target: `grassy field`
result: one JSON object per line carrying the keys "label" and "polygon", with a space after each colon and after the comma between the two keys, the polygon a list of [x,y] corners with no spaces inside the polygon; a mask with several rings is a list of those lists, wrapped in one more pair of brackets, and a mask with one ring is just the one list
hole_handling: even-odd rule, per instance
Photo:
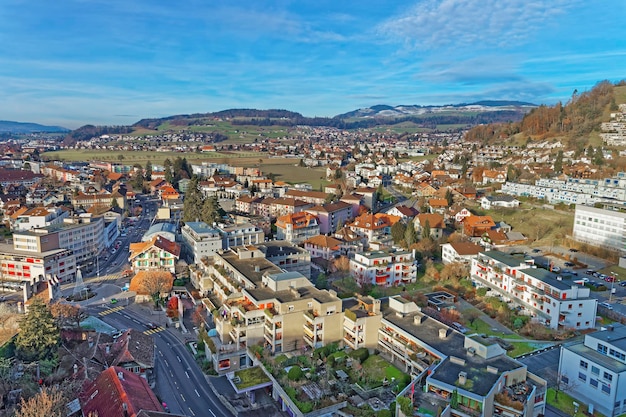
{"label": "grassy field", "polygon": [[274,159],[270,159],[260,165],[262,172],[266,175],[273,174],[276,176],[276,180],[292,183],[307,183],[312,185],[314,191],[323,191],[323,187],[329,183],[325,178],[326,172],[326,168],[310,168],[297,166],[299,161],[295,159],[288,160],[291,164],[280,163],[276,163]]}
{"label": "grassy field", "polygon": [[[567,415],[575,417],[583,417],[587,415],[588,406],[579,400],[574,398],[566,393],[561,391],[560,390],[556,396],[556,392],[553,388],[549,388],[546,395],[546,399],[547,403],[567,413]],[[604,415],[596,411],[594,411],[593,417],[603,417]],[[575,409],[573,404],[575,401],[580,404],[577,412],[574,412]]]}
{"label": "grassy field", "polygon": [[565,239],[571,232],[573,228],[573,211],[564,211],[542,208],[522,203],[519,209],[498,209],[483,211],[486,214],[491,216],[495,222],[503,221],[512,226],[513,231],[519,232],[525,235],[533,245],[546,245],[557,244]]}

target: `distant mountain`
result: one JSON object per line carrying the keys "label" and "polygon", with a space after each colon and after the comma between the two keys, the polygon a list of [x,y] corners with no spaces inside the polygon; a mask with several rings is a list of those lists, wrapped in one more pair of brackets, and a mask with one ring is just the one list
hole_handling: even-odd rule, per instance
{"label": "distant mountain", "polygon": [[521,111],[526,112],[538,106],[531,103],[515,101],[493,100],[485,100],[472,103],[453,104],[437,106],[431,105],[426,106],[418,105],[400,105],[396,106],[382,105],[377,105],[366,108],[359,109],[346,113],[334,117],[340,119],[359,118],[394,118],[412,116],[419,116],[429,114],[475,111],[491,112],[494,111],[512,111],[517,112]]}
{"label": "distant mountain", "polygon": [[18,134],[39,133],[57,133],[68,132],[71,130],[66,128],[57,126],[48,126],[35,123],[20,122],[10,121],[4,121],[0,120],[0,133],[14,133]]}

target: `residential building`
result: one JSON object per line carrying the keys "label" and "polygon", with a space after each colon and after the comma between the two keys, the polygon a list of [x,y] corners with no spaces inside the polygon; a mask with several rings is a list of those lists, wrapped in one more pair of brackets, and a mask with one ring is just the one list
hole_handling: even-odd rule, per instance
{"label": "residential building", "polygon": [[312,205],[323,205],[326,201],[332,194],[327,194],[323,192],[309,191],[304,191],[292,189],[286,191],[284,197],[287,198],[291,198],[306,202]]}
{"label": "residential building", "polygon": [[180,245],[161,236],[155,236],[150,241],[131,243],[129,247],[129,261],[134,272],[145,271],[165,270],[175,274],[175,265],[180,255]]}
{"label": "residential building", "polygon": [[353,222],[348,224],[347,227],[357,234],[367,238],[368,242],[383,241],[390,239],[391,227],[401,218],[383,213],[366,213],[355,218]]}
{"label": "residential building", "polygon": [[399,217],[403,220],[410,220],[420,213],[415,207],[410,207],[403,205],[393,206],[387,213]]}
{"label": "residential building", "polygon": [[100,374],[93,382],[88,382],[82,389],[79,395],[80,403],[83,415],[97,415],[101,417],[138,417],[141,411],[163,411],[163,407],[145,379],[121,367],[111,366]]}
{"label": "residential building", "polygon": [[125,195],[123,195],[116,191],[112,193],[104,192],[85,193],[81,192],[72,196],[72,205],[76,208],[82,208],[87,210],[93,207],[104,208],[109,208],[113,206],[113,200],[115,200],[118,207],[125,209],[127,207],[127,203]]}
{"label": "residential building", "polygon": [[318,235],[313,237],[312,237],[303,242],[305,250],[309,252],[312,258],[321,258],[327,260],[332,260],[341,255],[342,251],[341,249],[342,241],[330,236],[322,235]]}
{"label": "residential building", "polygon": [[353,206],[346,202],[341,201],[334,203],[328,203],[311,207],[306,209],[306,212],[313,214],[319,219],[320,234],[334,233],[354,218]]}
{"label": "residential building", "polygon": [[356,253],[354,259],[350,259],[350,272],[360,286],[367,284],[388,287],[406,284],[415,282],[417,275],[417,266],[414,261],[412,253],[404,251],[380,250],[370,252]]}
{"label": "residential building", "polygon": [[480,286],[485,286],[499,293],[516,304],[531,311],[538,321],[553,329],[564,328],[583,329],[594,328],[596,323],[597,298],[591,298],[590,289],[558,275],[547,270],[538,268],[523,259],[497,251],[480,252],[478,257],[472,260],[470,275],[473,281]]}
{"label": "residential building", "polygon": [[59,207],[35,207],[19,215],[16,220],[12,225],[13,231],[21,231],[28,230],[61,224],[62,224],[64,219],[69,217],[69,211]]}
{"label": "residential building", "polygon": [[382,355],[404,366],[403,370],[414,377],[409,390],[419,401],[441,402],[441,415],[458,416],[486,416],[536,417],[544,414],[547,385],[546,381],[529,372],[525,365],[507,356],[505,351],[495,340],[478,335],[466,336],[423,313],[415,303],[400,296],[392,296],[382,310],[381,328],[378,333],[378,349]]}
{"label": "residential building", "polygon": [[447,264],[457,262],[459,262],[470,265],[472,259],[476,257],[483,249],[481,246],[470,242],[457,242],[453,243],[441,244],[442,252],[442,263]]}
{"label": "residential building", "polygon": [[445,224],[443,215],[436,213],[420,213],[414,218],[413,223],[414,226],[418,235],[418,236],[422,236],[426,227],[430,230],[429,236],[433,239],[439,239],[443,237],[443,233],[445,229]]}
{"label": "residential building", "polygon": [[509,208],[516,208],[520,206],[520,201],[511,196],[507,195],[493,195],[491,196],[486,196],[482,197],[479,201],[482,208],[488,210],[496,207]]}
{"label": "residential building", "polygon": [[605,205],[604,208],[599,208],[581,205],[577,205],[575,211],[573,231],[573,238],[578,241],[583,243],[608,249],[622,253],[626,251],[626,218],[626,214],[623,210],[622,206],[612,205]]}
{"label": "residential building", "polygon": [[278,217],[276,220],[276,238],[279,240],[287,240],[297,245],[307,239],[320,233],[320,225],[317,216],[306,212],[302,212]]}
{"label": "residential building", "polygon": [[105,366],[115,366],[131,372],[144,379],[153,387],[155,383],[155,376],[154,372],[155,364],[155,346],[150,335],[145,334],[141,331],[129,329],[124,331],[111,342],[103,342],[98,344],[92,359],[97,362]]}
{"label": "residential building", "polygon": [[478,216],[472,215],[463,219],[463,230],[465,235],[469,237],[480,237],[487,232],[496,227],[496,225],[491,216]]}
{"label": "residential building", "polygon": [[559,383],[562,391],[566,391],[569,395],[583,403],[593,405],[594,410],[608,416],[623,415],[626,411],[626,327],[622,324],[614,323],[595,332],[585,335],[583,340],[577,342],[562,344],[557,375],[560,379]]}
{"label": "residential building", "polygon": [[311,275],[311,254],[306,250],[286,241],[272,240],[257,246],[262,252],[266,259],[283,270],[289,272],[297,272],[310,279]]}
{"label": "residential building", "polygon": [[27,251],[15,249],[12,245],[8,244],[0,243],[0,275],[5,282],[11,281],[20,282],[28,282],[32,285],[36,280],[49,277],[56,276],[60,282],[73,282],[76,272],[76,261],[72,251],[67,249],[52,248],[50,249],[45,248],[41,251]]}
{"label": "residential building", "polygon": [[364,347],[371,351],[378,349],[378,333],[381,327],[381,320],[382,316],[381,309],[381,300],[372,298],[371,296],[362,296],[357,293],[356,297],[347,298],[342,300],[342,307],[344,314],[344,336],[343,340],[344,344],[354,350]]}
{"label": "residential building", "polygon": [[83,264],[94,259],[105,246],[104,229],[104,217],[94,217],[88,214],[65,218],[62,224],[56,224],[25,231],[15,231],[13,237],[14,249],[27,252],[44,252],[56,249],[68,249],[72,251],[77,265]]}
{"label": "residential building", "polygon": [[153,223],[143,235],[142,234],[141,241],[146,242],[151,240],[155,237],[159,236],[173,242],[176,240],[176,224],[168,222],[161,222],[157,223]]}
{"label": "residential building", "polygon": [[217,251],[222,249],[223,240],[218,230],[211,227],[205,222],[186,222],[181,231],[183,247],[188,259],[191,263],[200,263],[202,258],[208,257],[212,257]]}
{"label": "residential building", "polygon": [[219,224],[215,227],[221,234],[223,239],[222,248],[227,249],[234,247],[245,245],[255,245],[264,242],[265,236],[262,230],[258,227],[250,223],[244,223],[240,224],[233,224],[227,225],[223,224]]}

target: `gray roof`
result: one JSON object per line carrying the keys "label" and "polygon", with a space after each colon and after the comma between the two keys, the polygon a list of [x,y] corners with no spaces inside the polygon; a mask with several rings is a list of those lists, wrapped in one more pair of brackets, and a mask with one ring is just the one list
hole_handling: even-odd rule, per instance
{"label": "gray roof", "polygon": [[547,284],[557,289],[562,290],[569,290],[573,286],[580,286],[576,284],[571,280],[558,280],[557,277],[558,275],[554,273],[544,269],[538,268],[528,268],[523,270],[524,273],[537,279],[542,281]]}
{"label": "gray roof", "polygon": [[176,233],[176,225],[172,223],[169,223],[166,222],[162,223],[156,223],[151,226],[146,232],[145,235],[148,235],[157,233],[162,232],[166,232],[174,234]]}
{"label": "gray roof", "polygon": [[210,226],[205,222],[187,222],[184,224],[195,232],[195,233],[200,234],[205,234],[209,233],[214,234],[219,234],[218,230]]}
{"label": "gray roof", "polygon": [[600,353],[595,350],[585,346],[583,342],[579,342],[574,344],[563,346],[563,348],[581,356],[591,362],[599,365],[616,373],[626,372],[626,364],[614,358]]}
{"label": "gray roof", "polygon": [[517,267],[524,264],[524,260],[502,252],[498,251],[484,251],[479,254],[493,259],[506,265],[512,267]]}

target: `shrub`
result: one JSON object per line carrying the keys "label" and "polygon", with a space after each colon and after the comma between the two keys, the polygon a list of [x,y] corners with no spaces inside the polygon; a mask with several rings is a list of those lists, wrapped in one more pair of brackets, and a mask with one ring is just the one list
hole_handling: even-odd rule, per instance
{"label": "shrub", "polygon": [[302,378],[303,374],[303,373],[302,369],[298,366],[294,366],[290,368],[290,369],[287,376],[288,376],[289,380],[296,381]]}
{"label": "shrub", "polygon": [[351,357],[358,360],[361,364],[369,357],[369,352],[367,348],[360,348],[350,353]]}

